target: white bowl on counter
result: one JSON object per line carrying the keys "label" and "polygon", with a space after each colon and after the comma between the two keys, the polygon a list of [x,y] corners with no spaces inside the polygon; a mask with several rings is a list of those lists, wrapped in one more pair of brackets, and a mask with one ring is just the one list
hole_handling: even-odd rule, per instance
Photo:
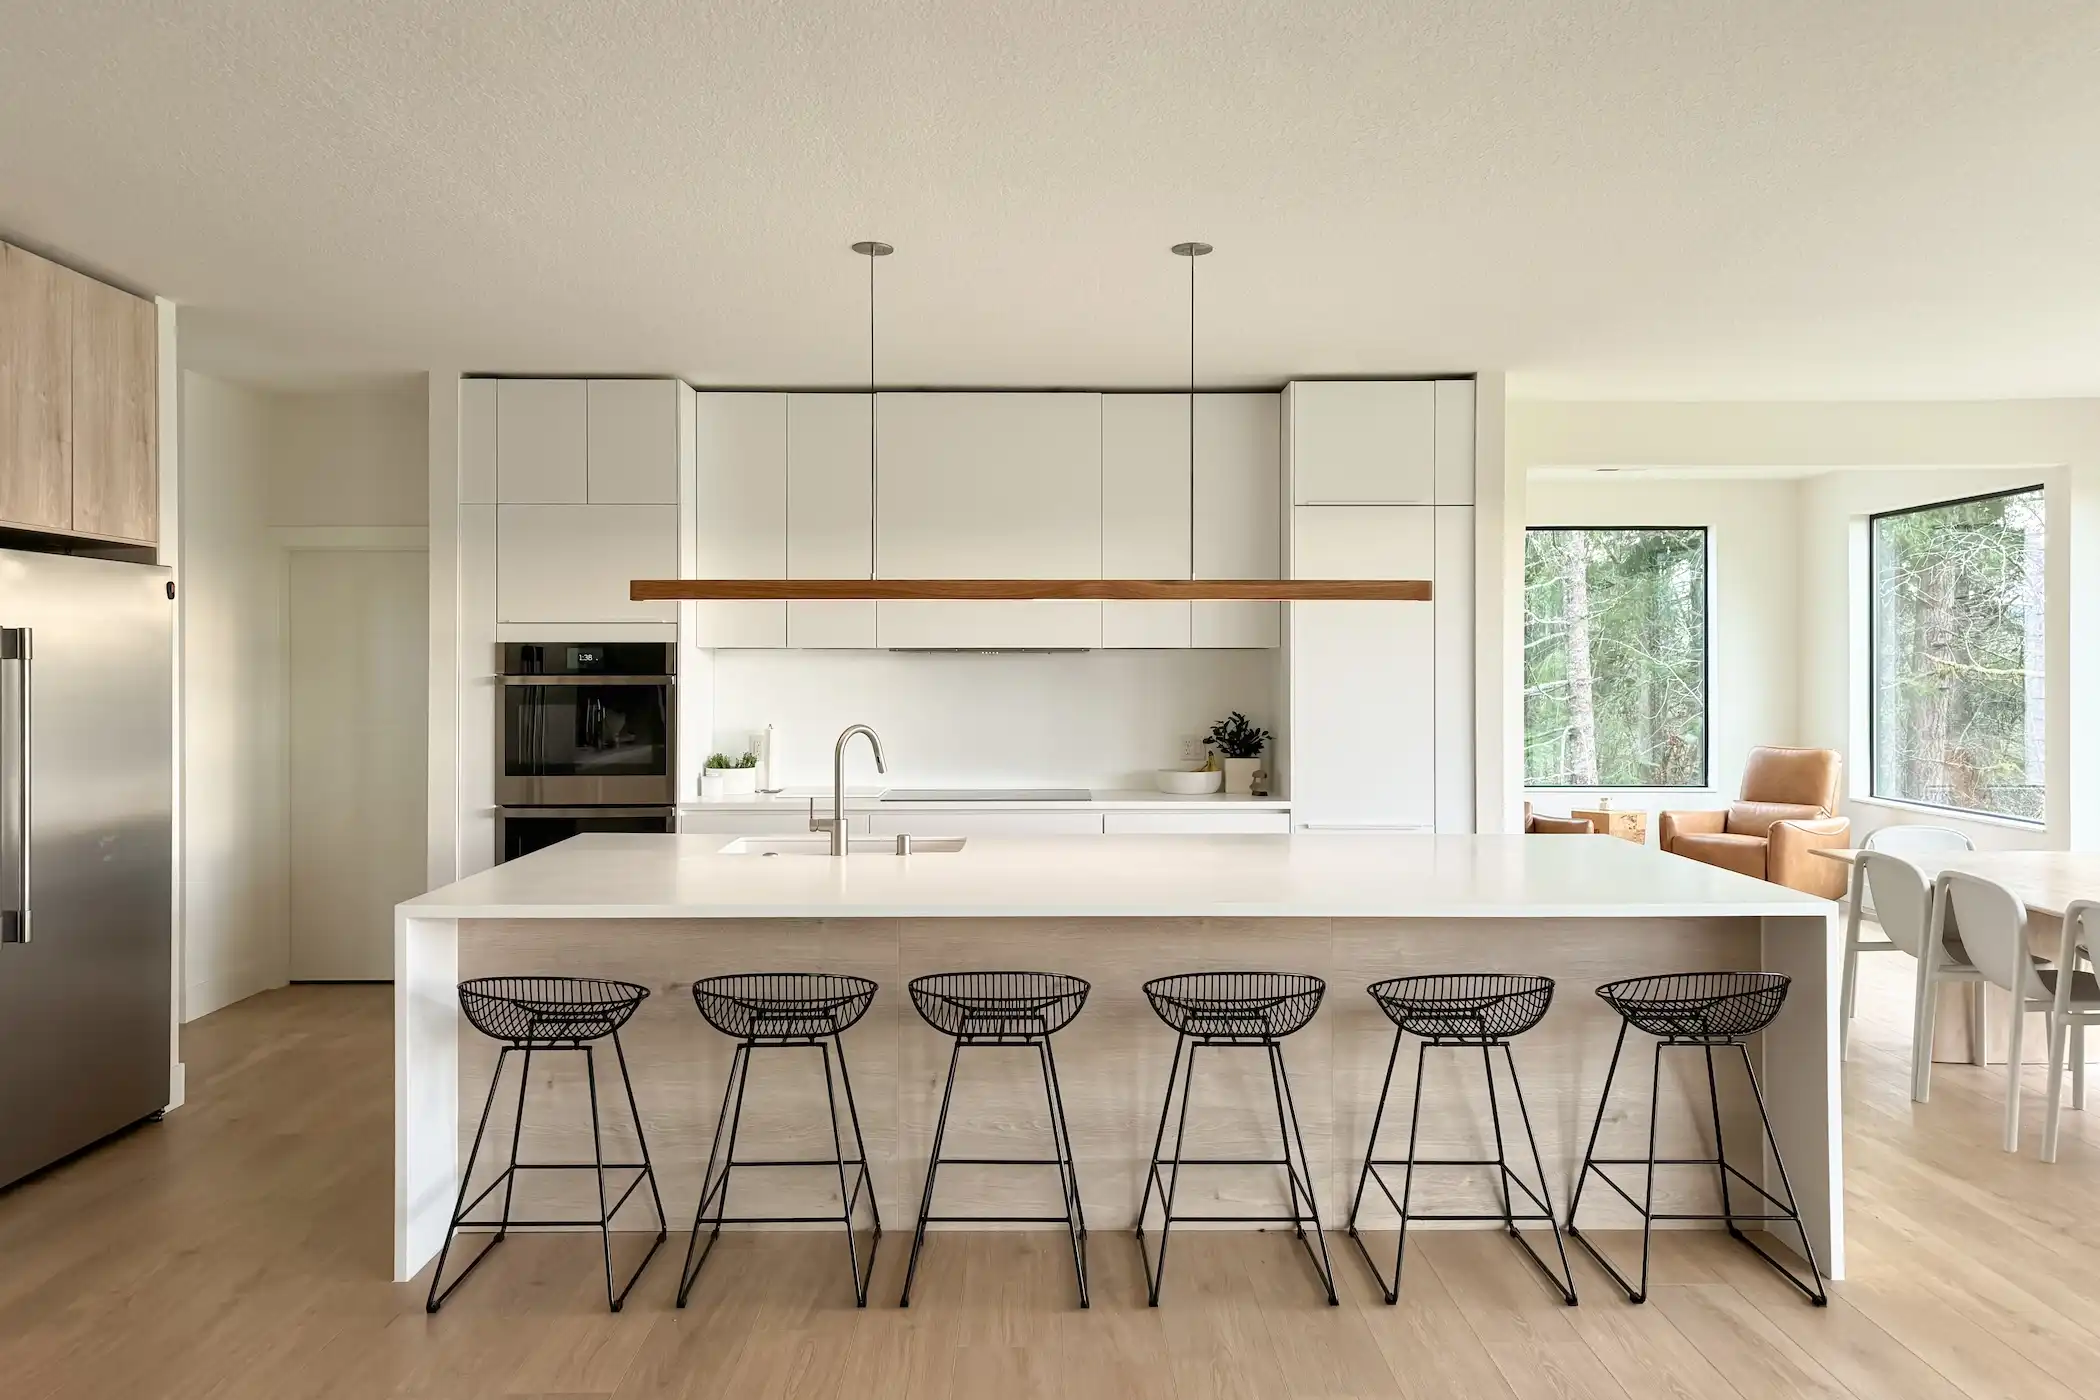
{"label": "white bowl on counter", "polygon": [[1216,793],[1221,790],[1225,774],[1219,771],[1156,770],[1156,785],[1161,792],[1173,795],[1197,796]]}

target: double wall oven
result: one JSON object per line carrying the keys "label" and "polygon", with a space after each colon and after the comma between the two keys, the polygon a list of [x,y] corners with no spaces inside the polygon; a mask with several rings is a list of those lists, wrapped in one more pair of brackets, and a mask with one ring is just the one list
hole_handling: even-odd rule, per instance
{"label": "double wall oven", "polygon": [[581,643],[504,643],[501,657],[496,794],[498,809],[497,861],[509,861],[583,832],[675,832],[675,644],[631,642]]}

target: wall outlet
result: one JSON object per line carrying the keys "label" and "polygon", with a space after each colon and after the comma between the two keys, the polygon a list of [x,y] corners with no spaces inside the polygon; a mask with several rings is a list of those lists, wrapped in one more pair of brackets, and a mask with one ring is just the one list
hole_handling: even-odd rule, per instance
{"label": "wall outlet", "polygon": [[1201,763],[1205,757],[1205,749],[1202,737],[1195,735],[1184,735],[1180,741],[1180,752],[1179,761],[1185,763]]}

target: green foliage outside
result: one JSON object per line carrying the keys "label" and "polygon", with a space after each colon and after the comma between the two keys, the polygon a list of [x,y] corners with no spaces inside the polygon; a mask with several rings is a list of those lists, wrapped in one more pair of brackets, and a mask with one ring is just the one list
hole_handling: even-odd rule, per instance
{"label": "green foliage outside", "polygon": [[1527,531],[1525,570],[1525,720],[1527,785],[1535,787],[1697,787],[1705,784],[1707,533],[1701,528],[1535,529]]}
{"label": "green foliage outside", "polygon": [[1872,523],[1874,792],[1880,796],[2038,821],[2044,818],[2044,500],[2036,490],[1876,517]]}

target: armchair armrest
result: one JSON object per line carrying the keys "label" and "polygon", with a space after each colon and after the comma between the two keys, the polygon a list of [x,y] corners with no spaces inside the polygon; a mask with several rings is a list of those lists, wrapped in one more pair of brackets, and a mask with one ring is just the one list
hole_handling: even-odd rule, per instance
{"label": "armchair armrest", "polygon": [[1840,848],[1849,845],[1850,821],[1846,817],[1805,820],[1785,820],[1773,823],[1768,836],[1767,875],[1769,881],[1834,901],[1844,897],[1847,883],[1847,869],[1837,861],[1820,859],[1810,854],[1817,849]]}
{"label": "armchair armrest", "polygon": [[1725,810],[1691,810],[1687,811],[1662,811],[1658,819],[1658,836],[1659,850],[1671,852],[1679,835],[1717,835],[1725,833],[1728,814]]}
{"label": "armchair armrest", "polygon": [[1569,834],[1590,835],[1595,834],[1592,822],[1588,818],[1561,817],[1534,815],[1531,821],[1530,831],[1535,834]]}

